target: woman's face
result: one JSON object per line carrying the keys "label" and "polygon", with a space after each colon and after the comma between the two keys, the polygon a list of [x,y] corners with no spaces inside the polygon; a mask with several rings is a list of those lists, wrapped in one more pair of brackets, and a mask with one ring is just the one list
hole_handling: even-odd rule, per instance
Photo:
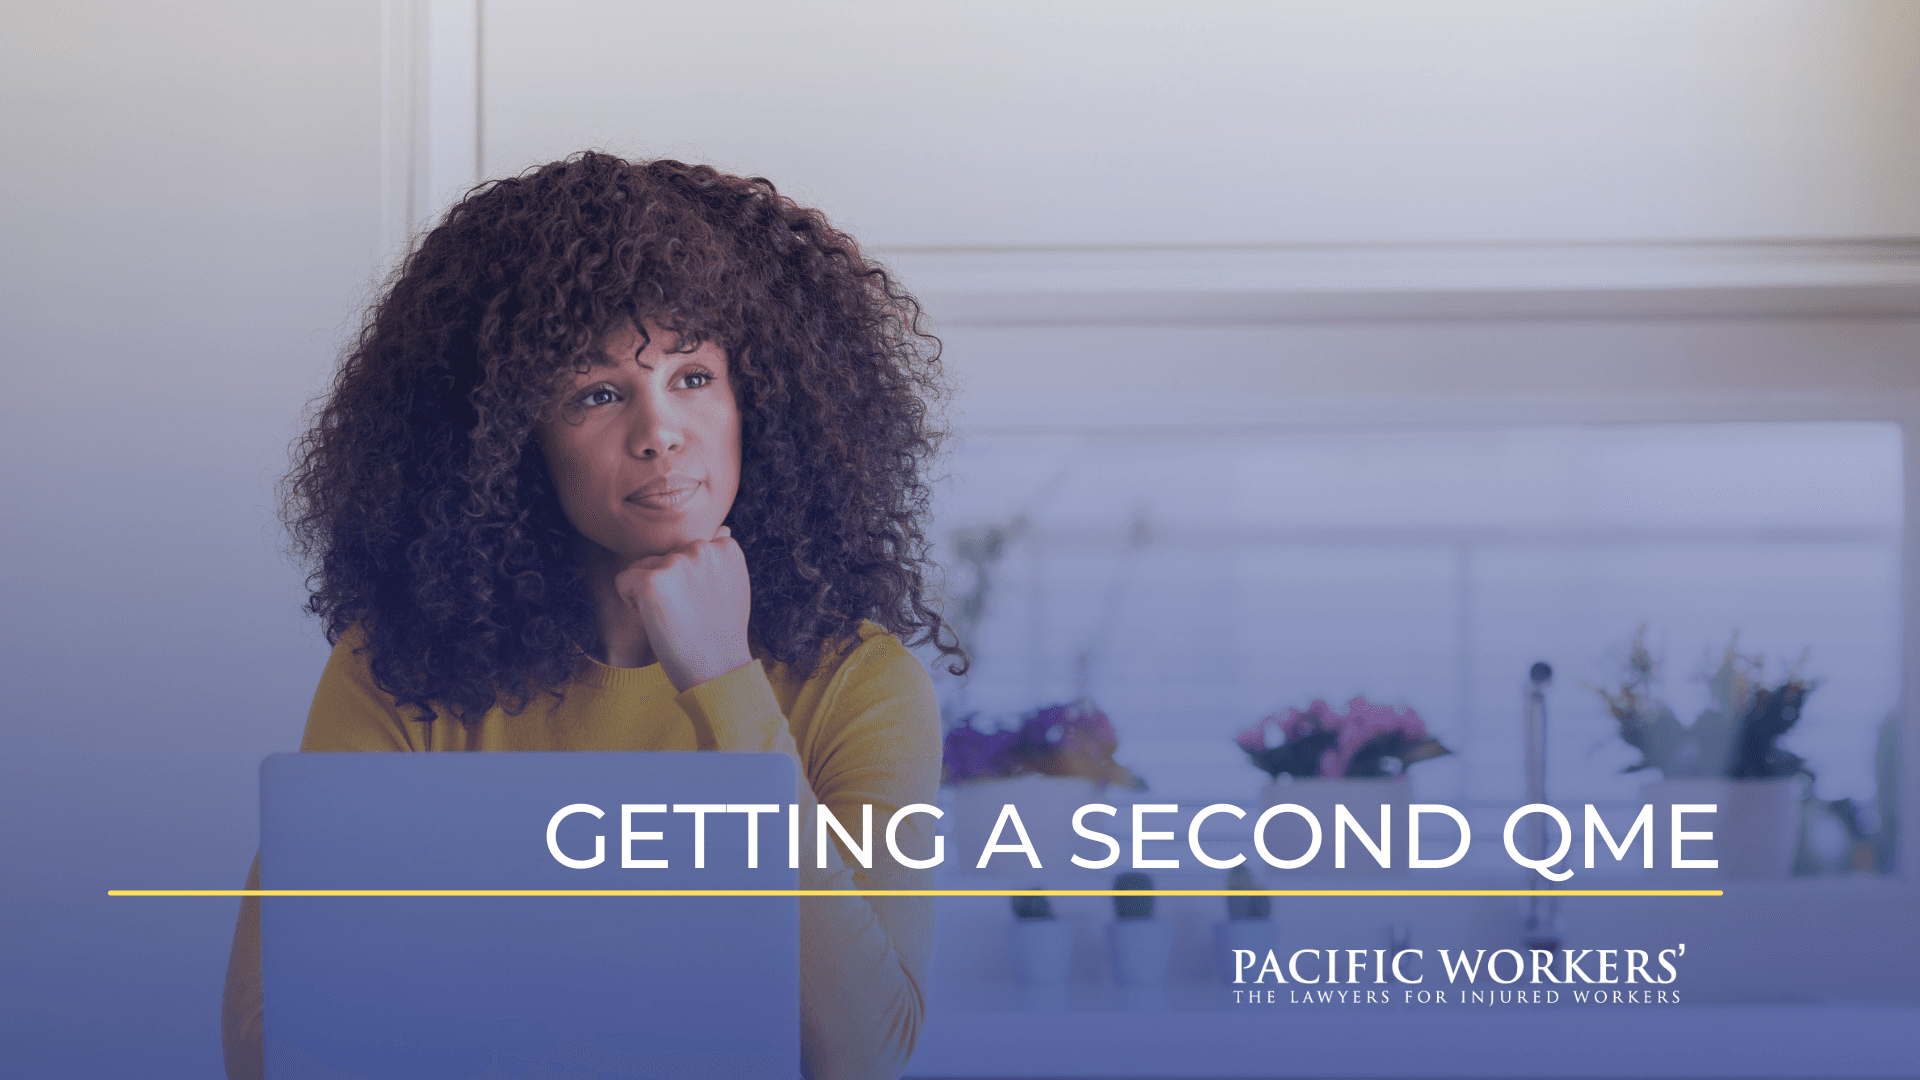
{"label": "woman's face", "polygon": [[713,537],[730,509],[739,487],[741,425],[724,350],[709,342],[689,352],[668,351],[680,344],[678,335],[652,326],[647,337],[628,324],[608,337],[605,364],[577,374],[556,415],[539,425],[539,438],[565,517],[585,540],[626,563]]}

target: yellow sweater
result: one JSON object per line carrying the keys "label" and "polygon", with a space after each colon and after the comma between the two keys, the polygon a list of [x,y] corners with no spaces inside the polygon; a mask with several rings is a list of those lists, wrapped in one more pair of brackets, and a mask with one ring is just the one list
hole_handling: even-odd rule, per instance
{"label": "yellow sweater", "polygon": [[[802,822],[811,822],[816,798],[843,820],[858,820],[860,804],[873,803],[875,821],[885,821],[900,805],[934,802],[941,772],[938,711],[930,679],[921,663],[892,636],[870,622],[862,624],[858,641],[821,664],[812,677],[801,681],[782,664],[766,669],[760,660],[678,694],[659,664],[637,669],[612,668],[584,658],[560,705],[545,697],[513,717],[496,708],[471,727],[444,714],[429,722],[406,719],[390,696],[374,686],[357,626],[341,638],[321,676],[300,748],[304,751],[770,751],[791,754],[798,766]],[[812,1078],[894,1077],[906,1066],[923,1016],[933,923],[931,898],[801,899],[801,1068]],[[258,901],[244,900],[228,972],[222,1017],[228,1077],[259,1077],[263,1070]],[[931,887],[931,872],[900,867],[881,849],[869,871],[852,861],[836,840],[824,871],[802,858],[801,889],[910,889]],[[932,850],[932,819],[914,814],[902,822],[900,849],[915,854]],[[258,888],[257,859],[247,887]]]}

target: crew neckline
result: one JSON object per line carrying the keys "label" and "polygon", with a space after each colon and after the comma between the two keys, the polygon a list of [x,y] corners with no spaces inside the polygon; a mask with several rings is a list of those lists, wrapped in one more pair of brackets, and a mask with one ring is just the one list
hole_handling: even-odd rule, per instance
{"label": "crew neckline", "polygon": [[613,689],[640,688],[663,682],[670,683],[665,674],[663,665],[659,662],[636,668],[617,667],[606,664],[583,652],[580,656],[583,663],[579,670],[578,680],[587,685]]}

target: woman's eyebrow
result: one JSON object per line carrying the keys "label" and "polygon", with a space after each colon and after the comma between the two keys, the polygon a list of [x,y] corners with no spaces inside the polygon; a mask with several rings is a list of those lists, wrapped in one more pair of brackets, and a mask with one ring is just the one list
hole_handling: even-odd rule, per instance
{"label": "woman's eyebrow", "polygon": [[[615,368],[621,366],[626,360],[617,359],[602,353],[591,360],[589,368],[585,370],[575,369],[576,375],[585,376],[591,376],[596,368]],[[631,359],[645,371],[653,371],[655,366],[640,360],[640,355],[644,348],[635,352]]]}

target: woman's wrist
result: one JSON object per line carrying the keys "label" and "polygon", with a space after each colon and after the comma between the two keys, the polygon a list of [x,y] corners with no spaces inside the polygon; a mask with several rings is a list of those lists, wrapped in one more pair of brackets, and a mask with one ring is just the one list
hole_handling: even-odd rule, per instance
{"label": "woman's wrist", "polygon": [[737,650],[687,657],[661,657],[662,668],[678,692],[684,693],[717,678],[733,673],[754,661],[744,645]]}
{"label": "woman's wrist", "polygon": [[780,704],[760,662],[749,660],[746,664],[680,692],[676,700],[694,723],[702,747],[726,751],[769,752],[795,752]]}

